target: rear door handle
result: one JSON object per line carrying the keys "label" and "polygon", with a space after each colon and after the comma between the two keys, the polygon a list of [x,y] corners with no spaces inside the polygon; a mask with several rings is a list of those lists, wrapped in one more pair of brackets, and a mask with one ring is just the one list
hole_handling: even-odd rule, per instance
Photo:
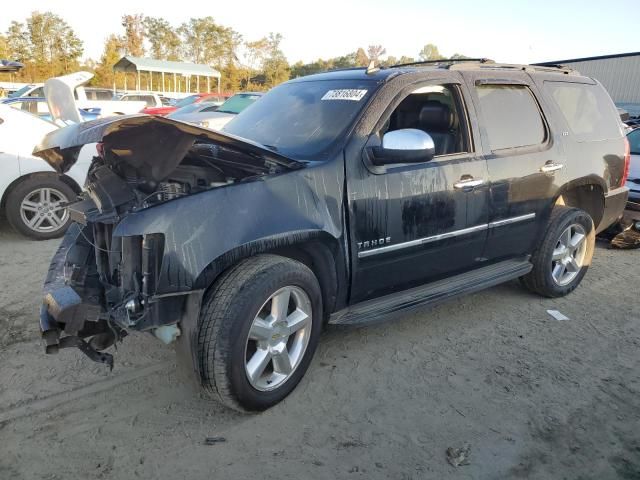
{"label": "rear door handle", "polygon": [[460,180],[453,185],[455,189],[464,190],[471,190],[485,183],[485,179],[476,179],[469,175],[463,175]]}
{"label": "rear door handle", "polygon": [[554,161],[549,161],[539,169],[543,173],[547,173],[554,172],[563,168],[565,168],[563,164],[552,162]]}

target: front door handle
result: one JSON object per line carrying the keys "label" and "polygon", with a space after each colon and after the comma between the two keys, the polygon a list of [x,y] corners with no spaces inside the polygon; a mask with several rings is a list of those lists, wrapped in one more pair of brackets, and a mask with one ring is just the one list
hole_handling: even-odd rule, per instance
{"label": "front door handle", "polygon": [[554,172],[563,168],[564,168],[564,164],[556,163],[552,161],[549,161],[539,169],[543,173],[547,173]]}
{"label": "front door handle", "polygon": [[459,181],[454,184],[454,189],[465,190],[471,190],[485,183],[485,179],[476,179],[469,175],[463,175]]}

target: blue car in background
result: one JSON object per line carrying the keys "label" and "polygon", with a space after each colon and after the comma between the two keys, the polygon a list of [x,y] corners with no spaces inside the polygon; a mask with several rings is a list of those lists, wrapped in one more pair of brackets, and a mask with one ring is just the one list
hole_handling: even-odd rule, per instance
{"label": "blue car in background", "polygon": [[[49,107],[45,98],[43,97],[19,97],[17,98],[10,98],[6,99],[1,102],[19,110],[30,113],[48,121],[53,122],[53,118],[49,110]],[[83,120],[84,121],[93,120],[99,118],[101,113],[99,108],[93,108],[89,109],[78,109]]]}

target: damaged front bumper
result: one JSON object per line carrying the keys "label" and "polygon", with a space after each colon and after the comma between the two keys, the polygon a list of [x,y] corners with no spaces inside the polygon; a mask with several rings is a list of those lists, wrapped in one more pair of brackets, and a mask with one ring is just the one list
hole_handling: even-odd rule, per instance
{"label": "damaged front bumper", "polygon": [[100,237],[94,237],[91,223],[87,225],[73,224],[68,230],[52,260],[44,285],[44,297],[40,312],[40,325],[46,353],[53,354],[64,348],[77,348],[94,361],[106,364],[113,368],[113,356],[103,351],[127,335],[128,330],[149,331],[166,344],[173,342],[181,334],[177,324],[183,320],[183,305],[187,296],[196,292],[185,292],[180,295],[155,295],[154,283],[157,277],[159,260],[157,236],[129,237],[110,237],[111,242],[107,244],[101,243]]}
{"label": "damaged front bumper", "polygon": [[[118,335],[123,336],[126,332],[120,332],[104,317],[100,303],[98,286],[87,283],[80,285],[79,280],[87,273],[81,267],[84,262],[85,270],[90,267],[88,263],[91,255],[90,249],[79,240],[83,234],[80,226],[75,224],[70,227],[52,260],[44,285],[44,297],[40,312],[40,325],[46,353],[56,353],[62,348],[78,348],[90,358],[95,361],[106,364],[113,368],[113,355],[98,351],[113,343]],[[84,340],[90,338],[89,342]]]}

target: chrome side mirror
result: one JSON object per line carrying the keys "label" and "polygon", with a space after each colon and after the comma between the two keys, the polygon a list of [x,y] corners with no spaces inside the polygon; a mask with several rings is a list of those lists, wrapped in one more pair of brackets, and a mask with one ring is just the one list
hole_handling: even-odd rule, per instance
{"label": "chrome side mirror", "polygon": [[434,157],[435,151],[435,145],[431,136],[427,133],[421,130],[408,128],[387,132],[383,137],[381,147],[372,147],[372,162],[376,165],[407,163],[417,163],[429,161]]}

